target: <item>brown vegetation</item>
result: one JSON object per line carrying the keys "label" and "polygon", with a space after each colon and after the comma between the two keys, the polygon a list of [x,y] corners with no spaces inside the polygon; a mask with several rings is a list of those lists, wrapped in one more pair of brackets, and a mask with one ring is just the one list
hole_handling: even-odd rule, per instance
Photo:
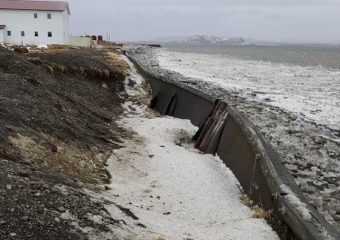
{"label": "brown vegetation", "polygon": [[273,214],[273,210],[266,210],[262,208],[258,207],[254,209],[252,214],[252,218],[256,218],[269,220],[272,219]]}

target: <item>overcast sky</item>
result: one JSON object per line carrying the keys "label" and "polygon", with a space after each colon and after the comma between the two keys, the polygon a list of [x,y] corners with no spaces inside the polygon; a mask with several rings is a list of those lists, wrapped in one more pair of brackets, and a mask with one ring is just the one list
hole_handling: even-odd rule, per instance
{"label": "overcast sky", "polygon": [[201,34],[214,35],[228,37],[246,37],[261,40],[292,42],[325,43],[340,43],[340,0],[97,0],[68,0],[71,8],[71,34],[101,34],[105,36],[108,31],[111,35],[111,39],[119,41],[134,40],[146,40],[171,36],[187,36]]}

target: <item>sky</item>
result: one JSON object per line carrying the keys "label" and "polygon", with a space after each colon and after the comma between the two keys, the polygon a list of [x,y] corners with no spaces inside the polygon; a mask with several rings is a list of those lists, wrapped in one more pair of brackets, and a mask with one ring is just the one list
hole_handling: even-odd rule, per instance
{"label": "sky", "polygon": [[173,37],[181,37],[204,34],[225,37],[241,37],[267,41],[299,43],[340,43],[340,0],[97,0],[68,0],[71,9],[70,24],[70,30],[73,35],[98,34],[105,36],[109,33],[112,41],[137,41]]}

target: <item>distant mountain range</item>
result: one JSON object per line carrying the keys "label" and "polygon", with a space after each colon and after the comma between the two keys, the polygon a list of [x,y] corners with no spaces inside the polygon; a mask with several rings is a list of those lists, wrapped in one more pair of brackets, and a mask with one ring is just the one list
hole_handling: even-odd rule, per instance
{"label": "distant mountain range", "polygon": [[253,45],[251,44],[258,45],[267,45],[272,44],[272,43],[250,39],[246,39],[241,37],[228,38],[218,37],[220,36],[204,35],[193,35],[195,36],[185,37],[175,37],[159,38],[152,41],[155,42],[162,44],[174,44],[195,45]]}
{"label": "distant mountain range", "polygon": [[211,35],[194,35],[189,37],[177,36],[172,36],[164,37],[153,39],[146,41],[138,41],[133,43],[149,44],[172,45],[191,45],[195,46],[196,45],[200,46],[201,45],[224,46],[242,46],[246,45],[269,46],[293,45],[312,46],[340,46],[340,44],[304,43],[295,42],[273,41],[267,41],[241,37],[235,37],[229,38]]}
{"label": "distant mountain range", "polygon": [[198,35],[194,36],[188,37],[181,41],[181,43],[187,44],[198,45],[241,45],[246,44],[246,41],[242,38],[230,38],[228,39],[216,36]]}

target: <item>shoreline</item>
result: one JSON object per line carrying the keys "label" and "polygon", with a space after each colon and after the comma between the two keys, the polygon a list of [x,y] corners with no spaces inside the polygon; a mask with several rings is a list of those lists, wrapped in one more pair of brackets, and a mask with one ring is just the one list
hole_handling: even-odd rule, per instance
{"label": "shoreline", "polygon": [[169,48],[155,49],[153,52],[158,61],[161,68],[180,73],[184,76],[190,78],[200,80],[206,83],[225,89],[225,91],[234,93],[248,101],[257,102],[261,104],[273,106],[301,117],[306,121],[314,122],[330,129],[339,135],[337,137],[340,141],[340,114],[339,87],[340,69],[331,69],[319,66],[307,65],[309,66],[300,66],[289,63],[279,63],[267,60],[249,59],[246,57],[236,56],[220,53],[206,53],[207,49],[203,47],[202,54],[197,50],[188,52],[183,49]]}
{"label": "shoreline", "polygon": [[337,213],[340,206],[340,195],[337,189],[336,176],[340,174],[334,165],[338,165],[337,160],[338,156],[331,152],[326,151],[324,145],[329,144],[339,144],[326,137],[332,132],[324,127],[307,121],[295,115],[275,107],[257,103],[239,97],[237,93],[231,93],[217,86],[208,85],[200,80],[184,77],[181,74],[165,70],[160,68],[155,57],[149,49],[144,49],[132,50],[133,54],[143,66],[157,76],[172,79],[181,83],[209,93],[218,98],[223,99],[253,122],[260,131],[273,146],[279,154],[285,165],[293,176],[310,203],[317,208],[322,215],[338,229],[340,229],[339,219]]}

